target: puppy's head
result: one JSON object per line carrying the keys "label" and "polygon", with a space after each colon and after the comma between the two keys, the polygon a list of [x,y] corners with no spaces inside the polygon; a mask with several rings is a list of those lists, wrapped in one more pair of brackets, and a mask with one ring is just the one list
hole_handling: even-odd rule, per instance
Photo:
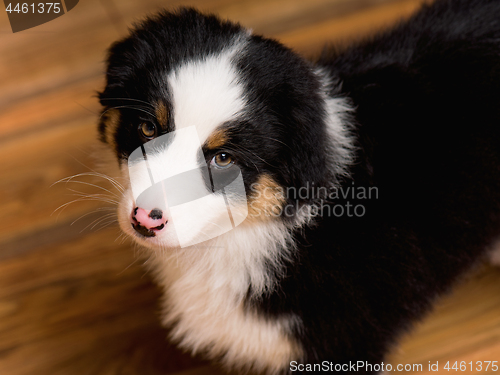
{"label": "puppy's head", "polygon": [[131,181],[119,208],[119,219],[123,230],[148,247],[184,247],[214,238],[240,225],[252,225],[258,222],[277,220],[292,223],[297,220],[297,209],[308,201],[308,196],[295,194],[300,188],[327,185],[332,179],[332,148],[328,126],[331,109],[327,104],[326,87],[313,67],[278,42],[253,35],[238,25],[201,14],[191,9],[183,9],[174,13],[166,12],[142,22],[127,38],[114,44],[109,51],[106,87],[99,97],[104,108],[99,127],[102,140],[115,150],[122,172]]}

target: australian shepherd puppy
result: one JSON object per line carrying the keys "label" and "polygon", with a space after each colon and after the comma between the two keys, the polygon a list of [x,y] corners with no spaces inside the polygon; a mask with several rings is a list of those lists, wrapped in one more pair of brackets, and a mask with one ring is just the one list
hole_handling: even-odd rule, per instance
{"label": "australian shepherd puppy", "polygon": [[299,364],[322,364],[321,370],[350,371],[354,362],[362,361],[376,367],[357,368],[359,373],[375,373],[398,337],[429,309],[434,299],[489,253],[500,232],[500,2],[485,0],[438,0],[392,30],[341,51],[327,49],[316,62],[307,61],[277,41],[253,34],[239,25],[189,9],[161,13],[140,23],[126,38],[114,44],[109,51],[105,88],[99,95],[104,109],[99,126],[102,139],[115,153],[127,186],[118,210],[120,227],[149,253],[152,271],[164,291],[162,320],[179,346],[234,367],[276,374],[306,369]]}

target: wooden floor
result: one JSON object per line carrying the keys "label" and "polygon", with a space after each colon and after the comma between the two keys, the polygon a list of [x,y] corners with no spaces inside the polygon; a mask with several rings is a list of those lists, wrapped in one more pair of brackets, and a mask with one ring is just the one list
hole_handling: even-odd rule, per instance
{"label": "wooden floor", "polygon": [[[74,182],[53,184],[64,177],[91,172],[94,168],[95,125],[99,109],[94,93],[103,87],[103,62],[108,44],[127,33],[127,25],[160,7],[191,5],[239,21],[256,32],[277,38],[306,56],[315,55],[326,42],[344,43],[388,26],[415,10],[421,0],[247,0],[239,2],[228,0],[161,1],[157,0],[82,0],[71,12],[47,24],[15,34],[11,32],[6,13],[0,12],[0,370],[0,375],[80,375],[219,374],[221,370],[179,351],[165,340],[167,332],[158,325],[157,304],[159,293],[135,256],[133,246],[121,236],[113,216],[113,193],[88,184],[106,185],[98,177],[80,176]],[[395,364],[424,364],[424,373],[428,373],[428,363],[439,361],[439,374],[450,373],[442,368],[447,361],[500,361],[500,270],[486,266],[464,281],[452,295],[443,299],[434,313],[427,318],[395,348],[390,361]],[[82,200],[63,206],[70,201],[81,198],[81,194],[88,194]]]}

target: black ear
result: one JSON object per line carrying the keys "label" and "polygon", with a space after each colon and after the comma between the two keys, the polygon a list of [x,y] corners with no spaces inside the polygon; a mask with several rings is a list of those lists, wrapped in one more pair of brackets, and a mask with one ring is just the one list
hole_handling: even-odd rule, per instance
{"label": "black ear", "polygon": [[326,110],[322,83],[313,66],[289,49],[275,41],[252,35],[252,40],[238,64],[247,88],[248,101],[253,117],[260,116],[261,125],[266,126],[267,136],[277,138],[282,142],[270,163],[277,164],[279,169],[271,173],[280,179],[279,183],[283,186],[297,189],[332,184],[332,178],[330,162],[329,141],[326,126]]}
{"label": "black ear", "polygon": [[[144,51],[138,52],[136,44],[139,42],[133,38],[128,38],[123,40],[116,42],[109,48],[106,63],[106,85],[103,91],[98,93],[98,97],[102,106],[106,108],[118,105],[119,101],[117,98],[122,98],[125,93],[126,82],[134,78],[134,72],[140,64],[141,55]],[[145,43],[141,48],[149,48]]]}
{"label": "black ear", "polygon": [[289,167],[287,184],[297,188],[310,186],[312,184],[323,184],[328,175],[328,168],[327,147],[328,137],[325,127],[325,120],[326,114],[323,107],[321,98],[318,94],[314,84],[299,84],[295,83],[293,89],[293,97],[288,99],[286,103],[281,103],[280,120],[286,127],[286,143],[289,150],[286,150],[284,164]]}

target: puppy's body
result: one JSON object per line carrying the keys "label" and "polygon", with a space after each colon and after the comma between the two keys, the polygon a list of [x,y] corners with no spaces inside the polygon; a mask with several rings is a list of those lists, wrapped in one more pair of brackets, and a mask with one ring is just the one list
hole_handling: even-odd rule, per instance
{"label": "puppy's body", "polygon": [[[205,159],[211,169],[215,158],[223,152],[231,154],[243,177],[247,198],[248,218],[230,232],[182,249],[174,242],[169,220],[161,230],[142,227],[133,214],[137,205],[129,188],[118,211],[122,228],[151,251],[155,276],[165,289],[164,322],[172,327],[172,337],[185,348],[206,353],[231,366],[276,372],[290,370],[290,362],[347,364],[358,360],[380,365],[389,347],[409,325],[427,311],[432,301],[487,253],[500,231],[500,4],[483,0],[438,1],[391,31],[340,53],[327,50],[313,66],[276,42],[256,36],[235,25],[189,10],[164,14],[144,22],[131,36],[111,47],[106,88],[99,98],[106,109],[100,127],[103,139],[115,149],[126,176],[128,155],[150,139],[194,125],[200,138]],[[171,160],[182,146],[175,137],[168,149],[157,152]],[[155,126],[154,137],[144,137],[143,123]],[[191,210],[180,222],[198,214]],[[179,161],[167,168],[177,168]]]}

